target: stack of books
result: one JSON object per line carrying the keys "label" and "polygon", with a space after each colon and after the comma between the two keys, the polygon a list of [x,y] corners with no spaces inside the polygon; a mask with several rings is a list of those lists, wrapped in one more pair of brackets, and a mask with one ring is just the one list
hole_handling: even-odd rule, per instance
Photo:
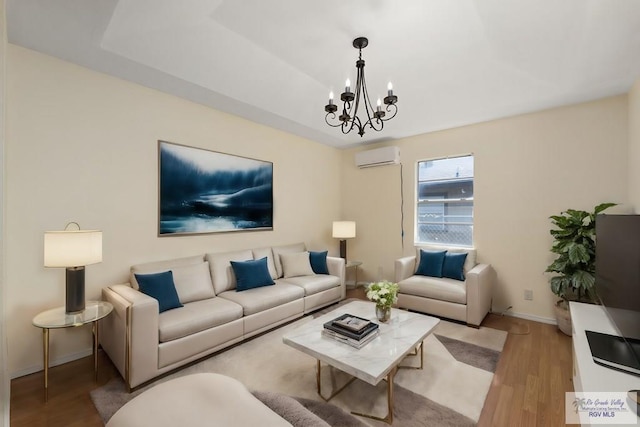
{"label": "stack of books", "polygon": [[344,314],[337,318],[324,324],[324,328],[322,334],[327,337],[337,340],[359,349],[375,338],[379,333],[379,325],[369,320],[348,314]]}

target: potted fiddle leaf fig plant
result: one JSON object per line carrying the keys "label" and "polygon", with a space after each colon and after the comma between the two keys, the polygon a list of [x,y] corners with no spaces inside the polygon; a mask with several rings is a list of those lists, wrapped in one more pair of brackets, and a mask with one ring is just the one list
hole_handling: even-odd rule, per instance
{"label": "potted fiddle leaf fig plant", "polygon": [[550,233],[554,239],[550,252],[557,254],[557,258],[544,271],[555,274],[550,279],[550,290],[561,299],[555,304],[555,313],[559,329],[567,335],[572,335],[571,320],[568,301],[595,303],[594,289],[595,283],[595,251],[596,245],[595,232],[596,216],[611,207],[617,204],[613,203],[603,203],[596,206],[592,212],[570,209],[549,217],[556,229],[551,229]]}

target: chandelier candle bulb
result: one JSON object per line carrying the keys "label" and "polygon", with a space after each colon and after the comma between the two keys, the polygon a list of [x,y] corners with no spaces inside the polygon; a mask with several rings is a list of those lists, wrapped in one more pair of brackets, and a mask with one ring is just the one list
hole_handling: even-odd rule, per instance
{"label": "chandelier candle bulb", "polygon": [[345,85],[345,92],[348,93],[350,92],[350,88],[351,84],[350,79],[347,79]]}
{"label": "chandelier candle bulb", "polygon": [[377,103],[377,111],[380,112],[381,110],[381,100],[382,99],[378,98]]}
{"label": "chandelier candle bulb", "polygon": [[387,86],[388,92],[388,96],[393,96],[393,87],[391,82],[389,82]]}
{"label": "chandelier candle bulb", "polygon": [[329,105],[333,105],[333,103],[334,95],[332,91],[331,91],[329,95]]}

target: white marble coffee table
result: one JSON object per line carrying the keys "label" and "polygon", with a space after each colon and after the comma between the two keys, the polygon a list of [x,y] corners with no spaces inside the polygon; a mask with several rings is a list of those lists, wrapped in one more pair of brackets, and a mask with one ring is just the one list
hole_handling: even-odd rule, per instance
{"label": "white marble coffee table", "polygon": [[[284,343],[317,359],[316,377],[318,394],[327,402],[357,378],[376,386],[381,380],[387,380],[387,393],[388,413],[386,417],[378,417],[367,414],[355,413],[354,414],[384,421],[391,424],[393,419],[393,378],[398,368],[405,368],[399,365],[406,356],[420,354],[420,366],[413,369],[423,369],[423,341],[434,329],[439,322],[439,319],[424,315],[397,309],[392,309],[391,319],[386,323],[379,323],[375,316],[375,307],[373,303],[364,301],[355,301],[339,307],[330,312],[296,328],[282,337]],[[360,349],[355,348],[322,335],[323,324],[345,313],[347,313],[377,322],[380,326],[380,335]],[[321,392],[321,361],[353,376],[353,379],[328,397],[324,397]]]}

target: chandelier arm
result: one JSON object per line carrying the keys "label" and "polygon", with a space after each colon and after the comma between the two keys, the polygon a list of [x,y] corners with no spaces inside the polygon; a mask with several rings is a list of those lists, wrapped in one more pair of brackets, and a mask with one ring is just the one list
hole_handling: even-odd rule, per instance
{"label": "chandelier arm", "polygon": [[333,116],[332,117],[331,119],[335,121],[336,117],[335,113],[327,113],[325,117],[325,121],[329,126],[334,127],[338,127],[342,126],[342,122],[339,122],[335,124],[333,124],[330,122],[329,121],[329,116]]}
{"label": "chandelier arm", "polygon": [[363,99],[368,120],[369,121],[373,120],[372,119],[373,113],[374,111],[373,106],[371,103],[366,84],[366,82],[364,74],[364,68],[362,68],[362,76],[361,83],[363,95]]}
{"label": "chandelier arm", "polygon": [[[382,121],[386,121],[391,119],[395,117],[398,111],[398,109],[397,105],[393,104],[389,104],[391,105],[387,105],[386,110],[388,112],[394,111],[392,112],[394,113],[389,116],[381,119]],[[393,107],[393,109],[390,108]]]}

